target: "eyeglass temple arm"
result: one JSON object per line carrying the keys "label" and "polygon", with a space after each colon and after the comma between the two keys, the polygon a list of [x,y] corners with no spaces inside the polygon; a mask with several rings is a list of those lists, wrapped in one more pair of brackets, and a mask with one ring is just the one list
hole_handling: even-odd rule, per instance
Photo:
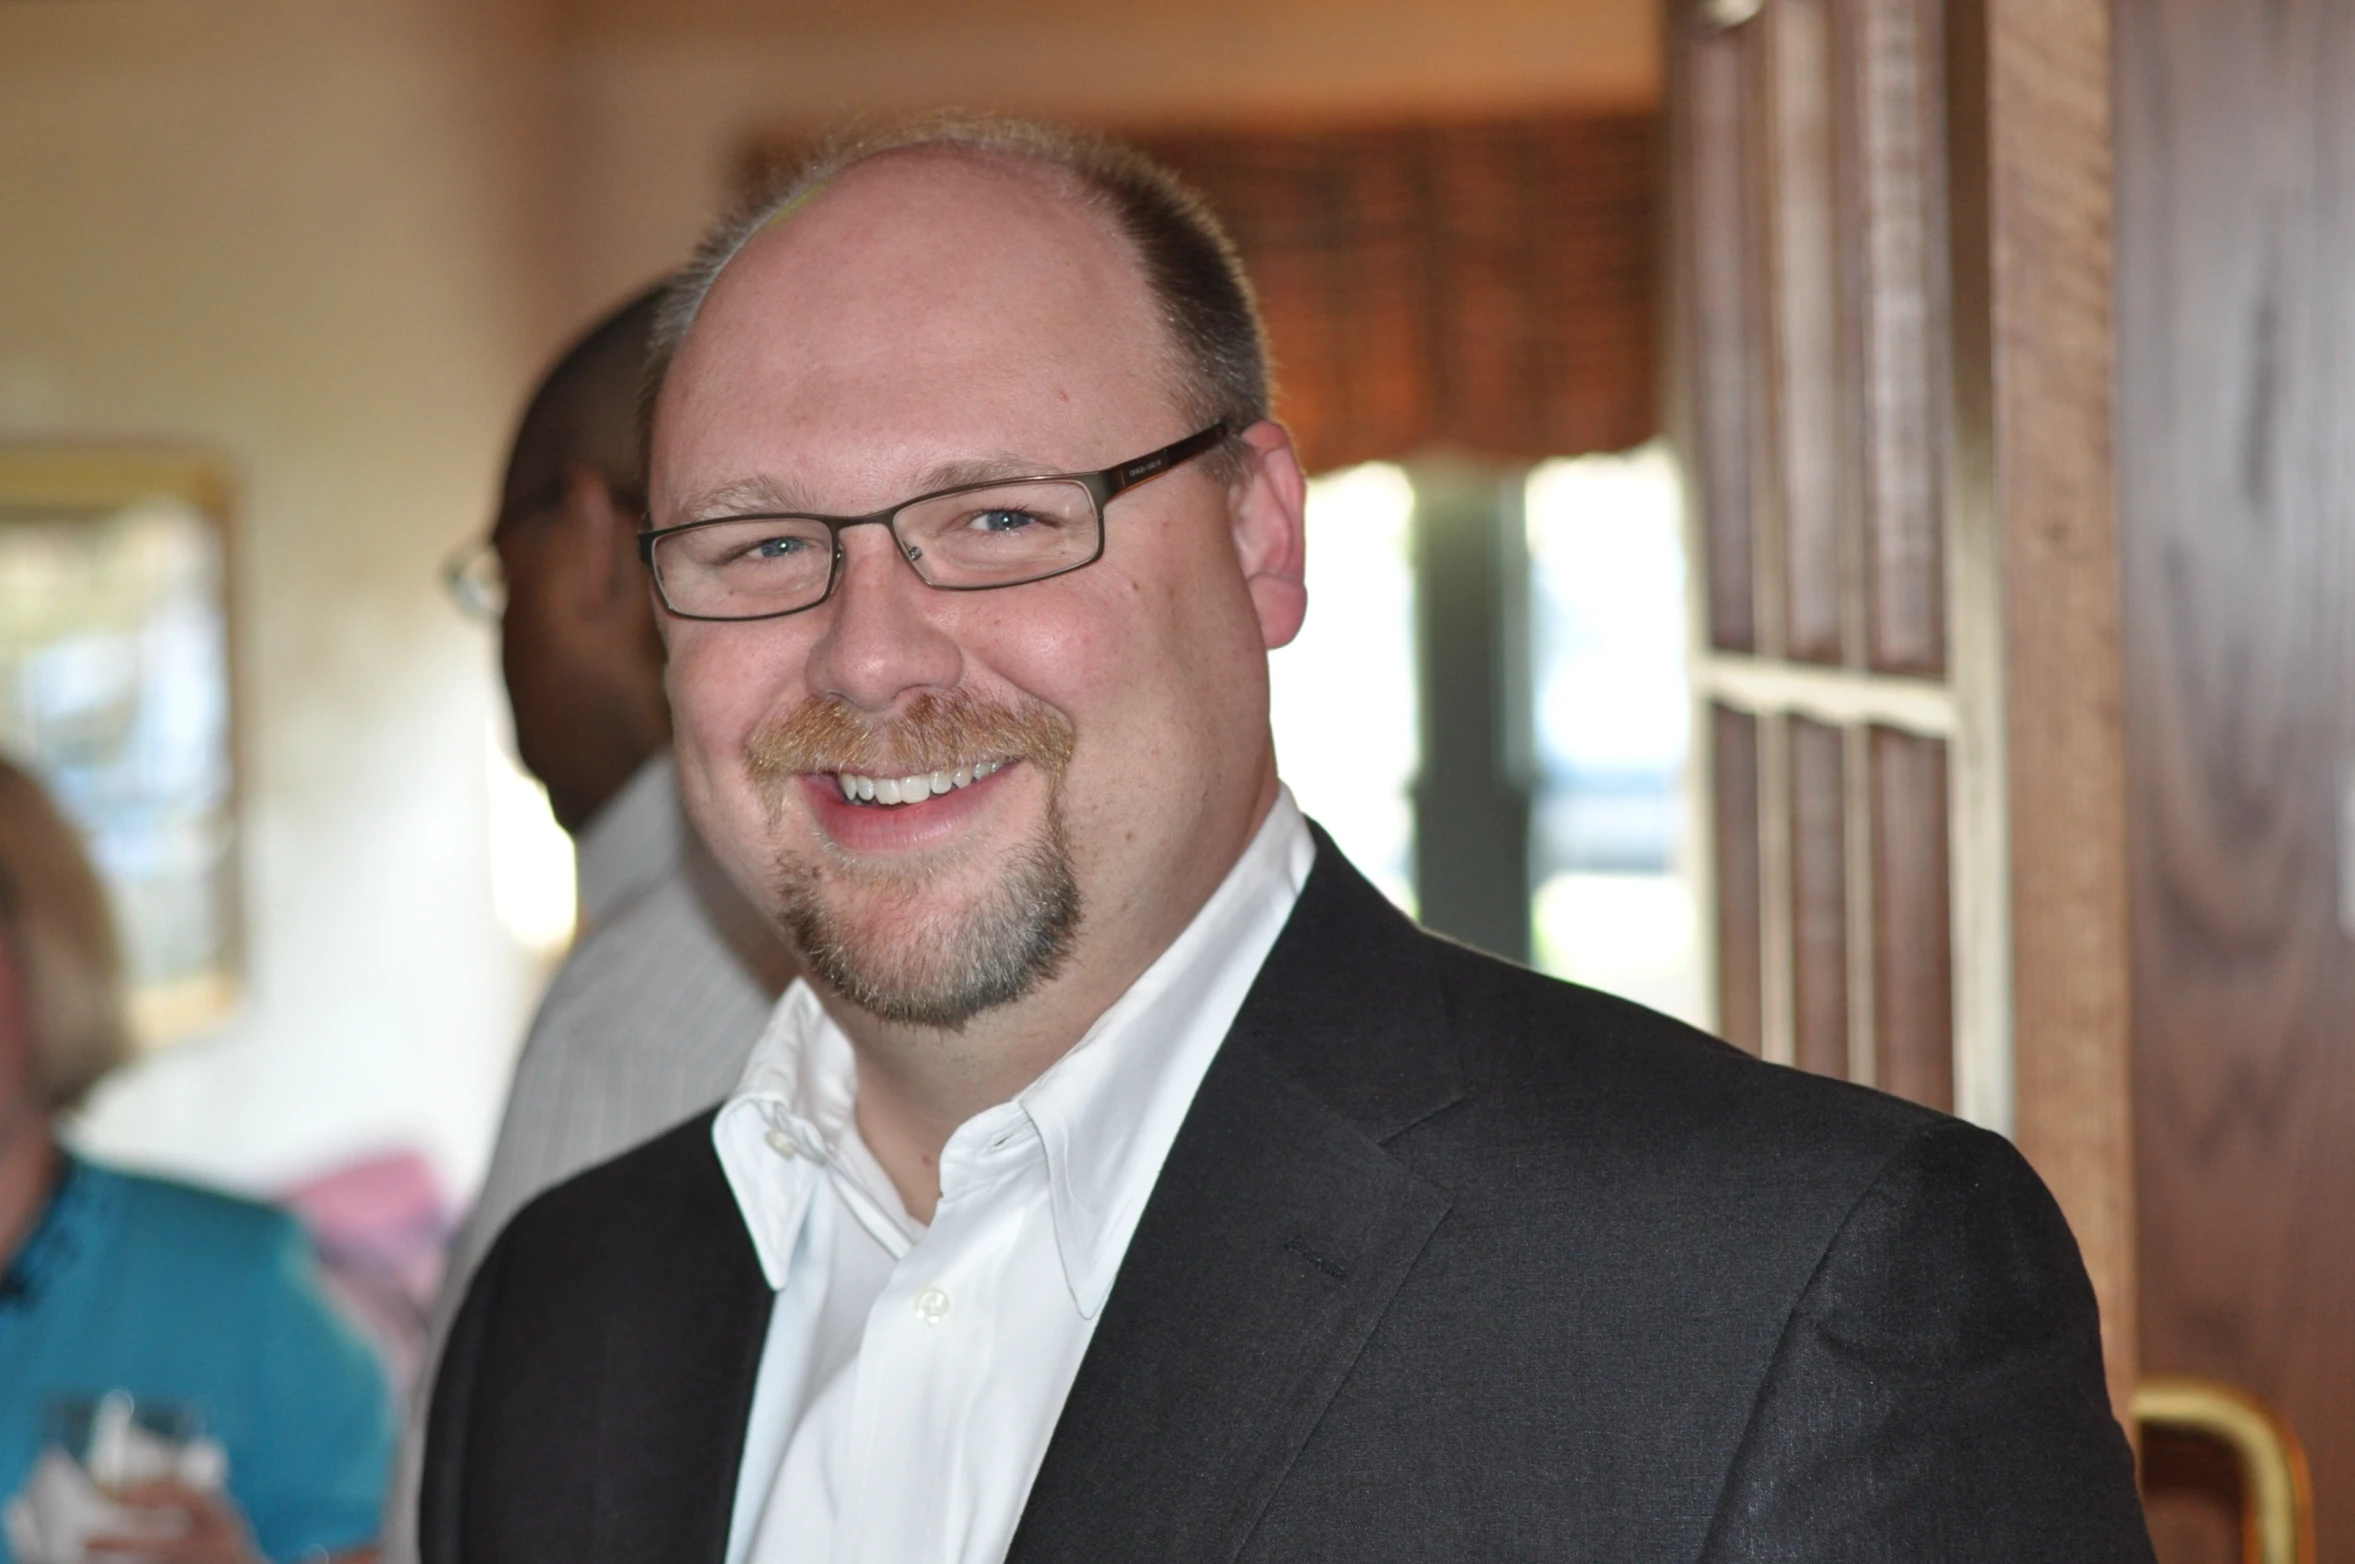
{"label": "eyeglass temple arm", "polygon": [[1228,424],[1223,419],[1207,428],[1166,447],[1099,474],[1105,486],[1107,499],[1128,488],[1157,476],[1184,462],[1213,448],[1228,436]]}

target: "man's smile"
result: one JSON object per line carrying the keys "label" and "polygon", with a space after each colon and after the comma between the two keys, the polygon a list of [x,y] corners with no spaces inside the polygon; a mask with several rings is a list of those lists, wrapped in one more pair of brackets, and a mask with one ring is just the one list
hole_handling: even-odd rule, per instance
{"label": "man's smile", "polygon": [[845,772],[834,773],[834,779],[846,801],[891,806],[922,803],[930,797],[966,787],[991,775],[1009,762],[1002,760],[985,760],[903,777],[876,777]]}
{"label": "man's smile", "polygon": [[1008,757],[895,776],[826,769],[803,772],[794,781],[820,834],[834,849],[858,855],[935,851],[965,840],[986,819],[1003,818],[1001,793],[1030,770],[1017,758]]}
{"label": "man's smile", "polygon": [[895,713],[870,715],[839,698],[810,698],[760,727],[744,743],[752,785],[778,804],[790,788],[820,833],[834,848],[857,854],[896,854],[945,848],[987,819],[1014,828],[1002,805],[1028,792],[1024,779],[1036,775],[1052,795],[1069,764],[1074,738],[1069,720],[1043,703],[988,700],[962,690],[921,693]]}

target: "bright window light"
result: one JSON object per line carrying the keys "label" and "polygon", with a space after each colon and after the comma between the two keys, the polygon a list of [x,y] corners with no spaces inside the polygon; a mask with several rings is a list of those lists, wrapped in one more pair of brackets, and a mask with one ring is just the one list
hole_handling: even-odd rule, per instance
{"label": "bright window light", "polygon": [[488,746],[489,840],[493,908],[501,927],[523,947],[543,957],[560,953],[572,938],[576,917],[576,880],[572,840],[552,814],[543,786],[520,767],[502,733]]}
{"label": "bright window light", "polygon": [[1685,648],[1685,563],[1676,472],[1665,450],[1654,444],[1627,454],[1552,460],[1532,468],[1526,489],[1527,528],[1537,612],[1534,624],[1539,743],[1549,776],[1672,776],[1682,768],[1687,748],[1690,692]]}
{"label": "bright window light", "polygon": [[1691,701],[1685,637],[1685,567],[1678,483],[1667,452],[1655,444],[1630,453],[1550,461],[1532,469],[1525,494],[1532,591],[1532,658],[1539,774],[1532,825],[1533,955],[1540,968],[1697,1022],[1706,1020],[1695,897],[1685,861],[1686,777]]}
{"label": "bright window light", "polygon": [[1299,638],[1270,657],[1272,720],[1281,772],[1305,811],[1328,830],[1345,855],[1399,906],[1413,912],[1413,785],[1421,762],[1414,590],[1409,531],[1415,497],[1405,472],[1390,463],[1370,463],[1311,481],[1307,507],[1308,616]]}

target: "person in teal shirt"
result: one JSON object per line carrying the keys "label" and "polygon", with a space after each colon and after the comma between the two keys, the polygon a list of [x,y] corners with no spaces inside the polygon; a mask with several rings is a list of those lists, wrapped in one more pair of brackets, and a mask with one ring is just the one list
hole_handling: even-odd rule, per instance
{"label": "person in teal shirt", "polygon": [[[293,1219],[261,1205],[92,1163],[59,1146],[55,1120],[123,1056],[125,1034],[114,936],[103,893],[73,831],[26,773],[0,760],[0,1505],[23,1487],[51,1433],[55,1407],[120,1391],[142,1402],[184,1409],[228,1455],[225,1493],[158,1484],[132,1496],[143,1509],[179,1512],[176,1538],[140,1541],[139,1556],[168,1564],[238,1564],[368,1558],[379,1521],[394,1427],[387,1386],[372,1352],[332,1310],[317,1284],[310,1247]],[[0,1564],[16,1564],[3,1534]]]}

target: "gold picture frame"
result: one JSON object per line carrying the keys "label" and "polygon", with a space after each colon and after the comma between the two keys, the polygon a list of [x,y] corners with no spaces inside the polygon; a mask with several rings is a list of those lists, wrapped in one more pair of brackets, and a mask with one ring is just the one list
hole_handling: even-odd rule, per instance
{"label": "gold picture frame", "polygon": [[230,585],[234,489],[222,464],[198,452],[61,445],[0,445],[0,749],[39,774],[80,827],[115,903],[130,980],[133,1028],[142,1046],[152,1048],[219,1026],[241,1001],[243,954]]}

